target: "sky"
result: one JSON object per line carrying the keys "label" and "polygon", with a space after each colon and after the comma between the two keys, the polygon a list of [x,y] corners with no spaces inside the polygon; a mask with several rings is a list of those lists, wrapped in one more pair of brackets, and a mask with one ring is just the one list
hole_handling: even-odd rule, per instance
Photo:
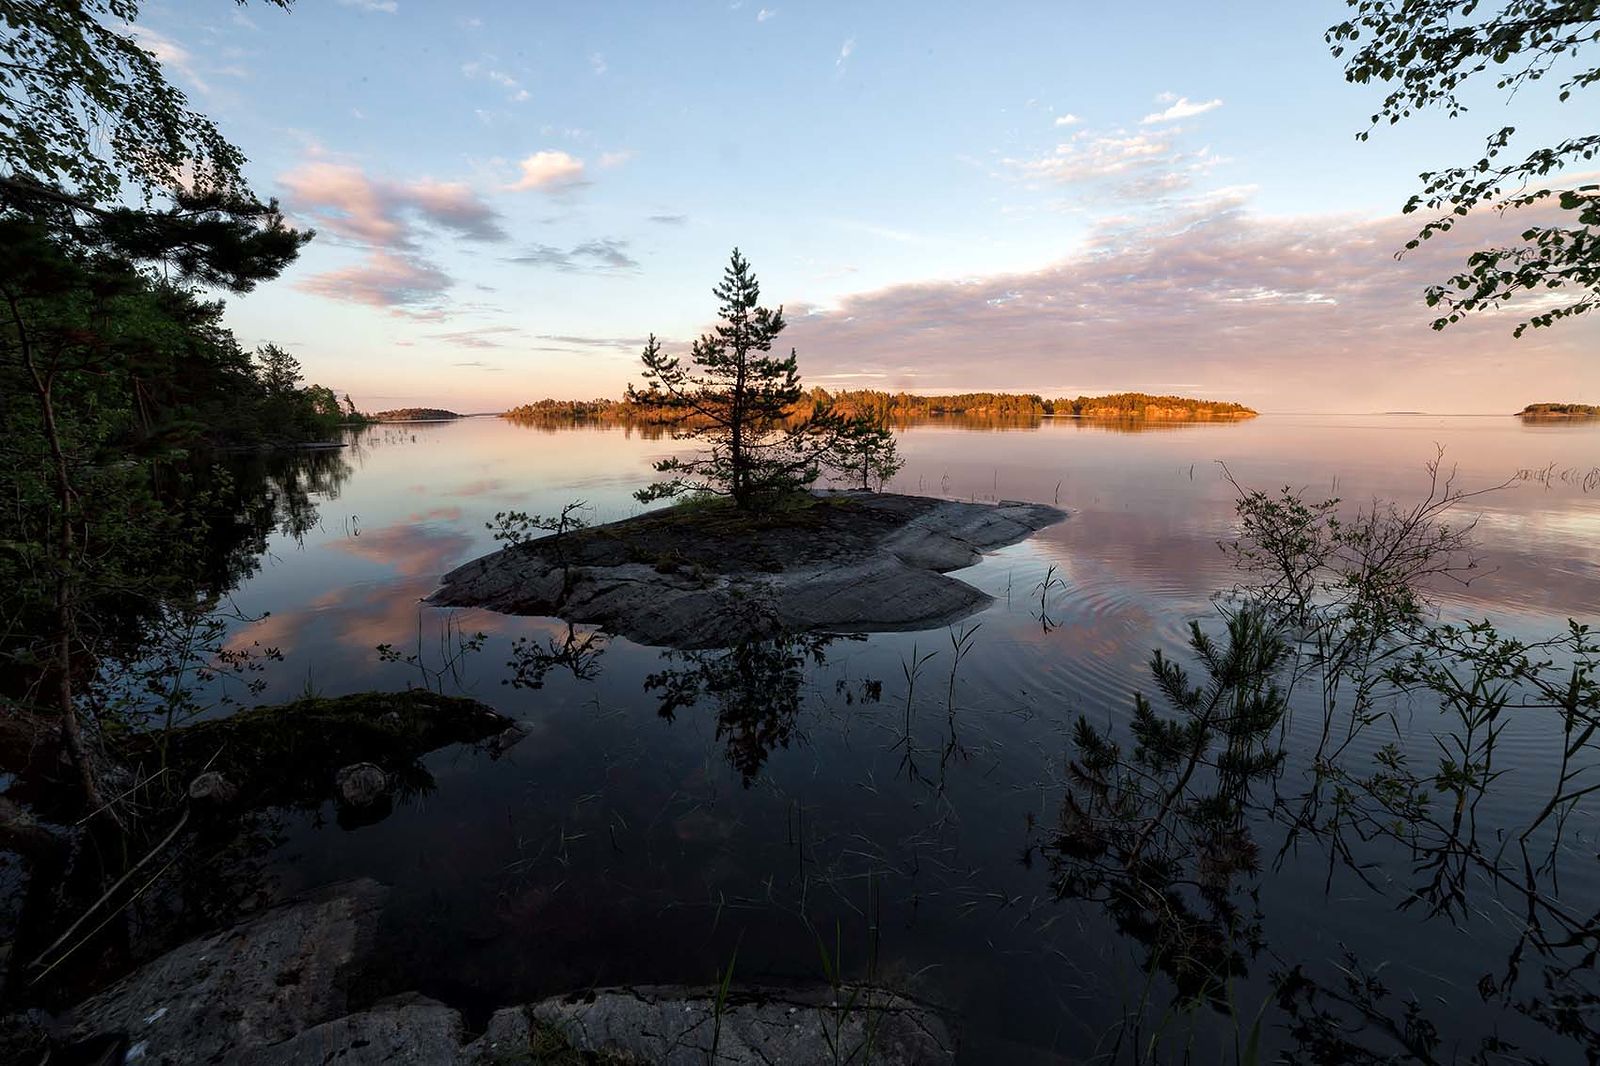
{"label": "sky", "polygon": [[291,11],[212,0],[156,0],[145,5],[138,32],[172,77],[247,155],[250,183],[318,235],[283,277],[229,303],[228,321],[246,345],[276,342],[297,355],[309,376],[372,410],[413,405],[490,412],[536,399],[615,397],[639,377],[639,351],[650,333],[680,352],[716,319],[712,289],[735,245],[753,262],[766,304],[783,306],[807,385],[930,392],[1001,390],[1064,396],[1133,390],[1242,401],[1264,411],[1504,412],[1538,400],[1600,401],[1600,321],[1579,320],[1511,338],[1516,308],[1434,333],[1421,290],[1455,271],[1475,242],[1513,235],[1520,220],[1484,218],[1399,260],[1394,255],[1423,219],[1400,213],[1423,171],[1474,160],[1489,130],[1514,123],[1529,146],[1576,133],[1593,100],[1474,93],[1462,118],[1427,114],[1359,141],[1383,89],[1347,84],[1322,35],[1346,10],[1341,2],[940,3],[677,0],[655,3],[480,3],[437,0],[299,0]]}

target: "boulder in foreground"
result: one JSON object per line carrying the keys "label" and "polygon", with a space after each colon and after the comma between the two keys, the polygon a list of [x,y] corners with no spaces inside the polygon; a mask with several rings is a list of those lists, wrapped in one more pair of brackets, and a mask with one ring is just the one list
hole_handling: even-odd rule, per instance
{"label": "boulder in foreground", "polygon": [[124,1061],[160,1064],[234,1062],[244,1049],[276,1044],[346,1012],[349,978],[367,952],[387,891],[373,881],[364,880],[339,884],[285,906],[276,907],[234,928],[200,938],[159,957],[74,1009],[66,1031],[74,1042],[120,1038],[126,1045]]}
{"label": "boulder in foreground", "polygon": [[422,996],[407,993],[353,1011],[348,990],[370,963],[369,947],[386,891],[369,880],[336,885],[169,952],[82,1004],[59,1022],[67,1057],[96,1047],[115,1061],[155,1064],[236,1063],[242,1066],[448,1064],[479,1066],[500,1063],[702,1064],[715,1046],[717,1063],[803,1066],[844,1061],[902,1064],[953,1062],[955,1044],[944,1021],[927,1006],[878,988],[731,989],[719,1007],[715,989],[656,986],[594,990],[501,1009],[492,1015],[482,1035],[469,1034],[459,1010]]}

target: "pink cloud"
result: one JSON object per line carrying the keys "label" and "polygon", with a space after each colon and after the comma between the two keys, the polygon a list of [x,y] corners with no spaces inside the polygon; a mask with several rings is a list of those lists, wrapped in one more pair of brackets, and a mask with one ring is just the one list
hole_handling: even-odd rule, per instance
{"label": "pink cloud", "polygon": [[1046,155],[1034,158],[1007,158],[1002,161],[1010,174],[1032,185],[1097,186],[1119,198],[1143,201],[1192,186],[1194,179],[1226,161],[1205,147],[1193,151],[1180,145],[1178,129],[1154,131],[1100,133],[1086,130],[1077,132]]}
{"label": "pink cloud", "polygon": [[499,216],[465,183],[446,183],[423,179],[397,188],[400,201],[412,205],[417,212],[434,224],[451,230],[461,236],[486,241],[506,240],[508,236],[499,224]]}
{"label": "pink cloud", "polygon": [[459,530],[439,528],[431,525],[402,523],[363,532],[360,536],[329,543],[333,549],[391,567],[398,576],[405,578],[438,578],[466,553],[472,543],[471,537]]}
{"label": "pink cloud", "polygon": [[419,226],[442,230],[459,237],[491,243],[508,239],[497,214],[468,184],[427,179],[403,182],[375,179],[353,165],[313,160],[281,176],[289,209],[310,218],[316,225],[368,250],[365,259],[356,265],[318,274],[299,283],[299,289],[327,297],[393,309],[434,301],[452,285],[452,279],[418,252]]}
{"label": "pink cloud", "polygon": [[585,169],[583,161],[562,150],[543,150],[523,158],[519,164],[520,178],[506,187],[512,191],[540,190],[552,190],[569,187],[581,182]]}
{"label": "pink cloud", "polygon": [[283,175],[279,179],[286,191],[286,204],[291,211],[308,215],[318,226],[361,243],[391,248],[412,248],[416,243],[415,223],[430,225],[462,237],[490,242],[508,239],[497,214],[469,185],[422,179],[408,183],[372,178],[356,166],[327,162],[309,162]]}
{"label": "pink cloud", "polygon": [[279,177],[287,192],[289,210],[311,214],[321,226],[347,237],[374,244],[392,244],[404,238],[404,226],[391,213],[376,184],[356,167],[315,161]]}
{"label": "pink cloud", "polygon": [[1600,323],[1577,321],[1512,340],[1510,328],[1537,307],[1536,299],[1435,332],[1421,290],[1459,270],[1470,248],[1515,236],[1527,219],[1475,220],[1396,262],[1393,254],[1418,228],[1415,218],[1264,218],[1247,213],[1225,192],[1151,224],[1104,221],[1085,252],[1040,270],[964,281],[908,284],[848,297],[835,309],[790,306],[791,333],[810,381],[826,385],[933,390],[1000,388],[1057,393],[1144,388],[1178,380],[1197,383],[1193,391],[1280,409],[1514,409],[1533,398],[1522,392],[1579,397],[1600,394]]}
{"label": "pink cloud", "polygon": [[298,283],[296,287],[304,291],[331,298],[388,308],[428,302],[440,296],[452,283],[448,275],[432,265],[415,257],[375,249],[356,265],[315,275]]}

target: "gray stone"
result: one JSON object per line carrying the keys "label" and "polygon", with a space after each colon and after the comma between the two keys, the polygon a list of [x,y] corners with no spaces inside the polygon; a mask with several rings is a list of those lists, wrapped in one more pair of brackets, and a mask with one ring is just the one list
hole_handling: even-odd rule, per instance
{"label": "gray stone", "polygon": [[276,907],[229,930],[195,940],[160,957],[75,1008],[69,1015],[69,1039],[78,1041],[123,1032],[129,1041],[129,1061],[150,1065],[233,1061],[241,1050],[278,1043],[347,1012],[346,988],[352,968],[366,951],[386,890],[371,880],[337,884],[292,904]]}
{"label": "gray stone", "polygon": [[335,782],[338,799],[344,805],[358,809],[376,806],[389,797],[390,779],[386,771],[371,762],[360,762],[342,768],[335,773]]}
{"label": "gray stone", "polygon": [[477,1062],[512,1061],[534,1043],[537,1025],[557,1029],[573,1048],[619,1061],[685,1066],[704,1066],[716,1047],[715,1062],[729,1066],[800,1066],[839,1062],[871,1062],[889,1066],[954,1062],[954,1042],[944,1022],[929,1008],[884,990],[853,987],[800,990],[732,989],[719,1014],[712,990],[661,986],[609,989],[545,1000],[527,1007],[502,1010],[493,1016],[483,1037],[469,1049]]}
{"label": "gray stone", "polygon": [[217,771],[207,771],[196,776],[189,784],[188,795],[191,801],[202,804],[221,806],[232,804],[238,797],[238,789],[224,775]]}
{"label": "gray stone", "polygon": [[485,746],[492,758],[499,758],[526,738],[530,733],[529,727],[524,722],[515,722],[500,733],[485,741]]}
{"label": "gray stone", "polygon": [[169,952],[66,1014],[59,1026],[16,1016],[13,1047],[36,1046],[49,1030],[63,1044],[127,1049],[122,1061],[141,1066],[223,1063],[259,1066],[336,1063],[346,1066],[521,1063],[576,1050],[603,1064],[657,1063],[701,1066],[715,1047],[717,1064],[771,1066],[871,1061],[889,1066],[952,1062],[955,1048],[949,1029],[932,1009],[886,990],[853,987],[800,990],[733,989],[719,1009],[713,990],[670,986],[606,989],[551,999],[495,1012],[481,1037],[466,1045],[463,1020],[456,1010],[424,997],[408,994],[351,1013],[346,988],[370,948],[372,930],[386,891],[366,879],[335,886]]}
{"label": "gray stone", "polygon": [[343,1066],[433,1066],[463,1061],[463,1023],[458,1011],[423,997],[413,997],[338,1018],[312,1027],[283,1042],[243,1052],[229,1060],[242,1066],[299,1066],[303,1064],[338,1063]]}

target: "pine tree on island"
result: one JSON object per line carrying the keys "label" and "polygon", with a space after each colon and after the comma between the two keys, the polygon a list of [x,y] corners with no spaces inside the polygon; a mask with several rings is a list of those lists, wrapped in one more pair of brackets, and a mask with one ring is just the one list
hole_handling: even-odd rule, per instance
{"label": "pine tree on island", "polygon": [[655,463],[656,472],[667,476],[635,494],[643,502],[689,495],[727,496],[739,510],[768,510],[810,487],[829,469],[861,478],[864,463],[874,472],[897,469],[892,435],[871,415],[848,415],[825,403],[804,415],[795,410],[804,396],[794,349],[784,357],[771,355],[775,340],[786,326],[781,306],[774,311],[760,305],[759,282],[736,247],[715,294],[719,302],[720,323],[692,344],[688,362],[666,353],[652,333],[643,352],[645,389],[628,388],[628,402],[667,412],[675,439],[705,442],[710,449],[690,456],[674,456]]}

